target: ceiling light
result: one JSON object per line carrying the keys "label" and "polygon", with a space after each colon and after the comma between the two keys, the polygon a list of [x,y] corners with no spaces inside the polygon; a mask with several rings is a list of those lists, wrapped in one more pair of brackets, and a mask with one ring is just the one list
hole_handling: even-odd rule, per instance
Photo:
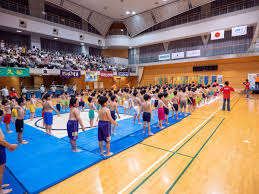
{"label": "ceiling light", "polygon": [[57,40],[59,38],[55,37],[54,40]]}
{"label": "ceiling light", "polygon": [[128,11],[126,11],[127,16],[129,14],[131,13]]}
{"label": "ceiling light", "polygon": [[132,15],[136,14],[136,12],[134,11],[132,11]]}
{"label": "ceiling light", "polygon": [[21,30],[17,30],[18,34],[19,33],[23,32]]}
{"label": "ceiling light", "polygon": [[129,49],[132,49],[132,47],[129,47]]}
{"label": "ceiling light", "polygon": [[123,30],[125,29],[121,29],[121,32],[125,31]]}
{"label": "ceiling light", "polygon": [[84,45],[84,43],[80,43],[80,45]]}

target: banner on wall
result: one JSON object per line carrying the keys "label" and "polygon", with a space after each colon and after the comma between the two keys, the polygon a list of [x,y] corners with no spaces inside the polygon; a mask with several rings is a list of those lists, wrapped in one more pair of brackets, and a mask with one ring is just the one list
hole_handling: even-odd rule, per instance
{"label": "banner on wall", "polygon": [[29,68],[13,68],[9,67],[11,68],[0,68],[0,77],[29,77],[30,75],[30,73]]}
{"label": "banner on wall", "polygon": [[171,59],[172,58],[173,59],[177,59],[184,58],[184,52],[179,52],[175,53],[172,53]]}
{"label": "banner on wall", "polygon": [[204,76],[204,85],[208,85],[209,80],[209,76]]}
{"label": "banner on wall", "polygon": [[188,78],[188,76],[182,76],[182,83],[180,84],[187,84]]}
{"label": "banner on wall", "polygon": [[164,55],[159,55],[158,58],[160,60],[169,60],[170,58],[170,54],[162,54]]}
{"label": "banner on wall", "polygon": [[247,33],[247,26],[241,26],[233,28],[232,29],[232,37],[246,35]]}
{"label": "banner on wall", "polygon": [[98,78],[97,73],[96,71],[86,71],[85,74],[85,81],[88,82],[96,82],[97,80],[97,76]]}
{"label": "banner on wall", "polygon": [[101,71],[100,73],[100,77],[105,78],[113,78],[113,72],[107,72]]}
{"label": "banner on wall", "polygon": [[216,78],[216,76],[212,76],[211,79],[211,84],[213,84],[215,82]]}
{"label": "banner on wall", "polygon": [[255,78],[258,77],[259,77],[259,73],[255,73],[253,74],[248,74],[248,80],[250,84],[251,89],[252,88],[255,88]]}
{"label": "banner on wall", "polygon": [[78,71],[74,70],[60,70],[60,77],[66,78],[70,78],[73,77],[77,78],[81,77],[81,71],[77,70]]}
{"label": "banner on wall", "polygon": [[158,84],[161,85],[162,85],[163,80],[162,77],[159,77],[158,80]]}
{"label": "banner on wall", "polygon": [[193,57],[200,56],[201,55],[200,50],[194,50],[190,51],[187,51],[186,53],[186,57]]}
{"label": "banner on wall", "polygon": [[117,72],[117,76],[120,77],[129,77],[130,75],[130,73],[128,72]]}
{"label": "banner on wall", "polygon": [[199,74],[198,79],[198,84],[203,84],[203,76],[200,76]]}
{"label": "banner on wall", "polygon": [[223,75],[217,75],[217,80],[218,84],[223,84]]}

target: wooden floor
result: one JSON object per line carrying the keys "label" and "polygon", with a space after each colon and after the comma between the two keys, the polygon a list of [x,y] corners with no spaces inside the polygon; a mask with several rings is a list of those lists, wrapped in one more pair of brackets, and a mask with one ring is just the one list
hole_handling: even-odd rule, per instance
{"label": "wooden floor", "polygon": [[231,112],[225,112],[221,111],[221,100],[201,108],[191,115],[179,123],[170,127],[147,139],[142,143],[135,146],[107,160],[101,162],[81,172],[43,192],[45,194],[69,194],[74,193],[78,194],[115,193],[148,193],[211,194],[259,194],[259,96],[253,96],[248,100],[239,94],[236,94],[231,101]]}

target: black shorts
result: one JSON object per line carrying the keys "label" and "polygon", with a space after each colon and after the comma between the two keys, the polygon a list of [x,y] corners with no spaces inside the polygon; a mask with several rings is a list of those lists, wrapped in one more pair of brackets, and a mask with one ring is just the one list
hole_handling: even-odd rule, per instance
{"label": "black shorts", "polygon": [[164,108],[163,106],[165,115],[169,115],[169,109],[165,107]]}
{"label": "black shorts", "polygon": [[193,98],[191,96],[189,100],[188,98],[188,104],[193,104]]}
{"label": "black shorts", "polygon": [[19,132],[23,132],[24,124],[24,123],[23,119],[16,119],[15,124],[16,132],[18,133]]}
{"label": "black shorts", "polygon": [[3,116],[3,110],[0,110],[0,116]]}
{"label": "black shorts", "polygon": [[84,107],[84,101],[80,101],[79,104],[80,107]]}
{"label": "black shorts", "polygon": [[6,163],[6,156],[5,147],[0,145],[0,165],[2,165]]}
{"label": "black shorts", "polygon": [[59,112],[60,112],[61,108],[61,105],[60,104],[56,104],[56,107]]}
{"label": "black shorts", "polygon": [[179,108],[178,104],[173,104],[173,106],[176,112],[177,112]]}
{"label": "black shorts", "polygon": [[152,121],[151,120],[151,113],[147,112],[144,112],[143,115],[143,121],[148,122]]}
{"label": "black shorts", "polygon": [[206,97],[205,94],[202,94],[202,97],[205,98]]}
{"label": "black shorts", "polygon": [[115,122],[116,120],[116,116],[115,111],[110,111],[111,113],[111,117],[112,117]]}
{"label": "black shorts", "polygon": [[158,105],[158,100],[155,100],[154,105],[156,108]]}

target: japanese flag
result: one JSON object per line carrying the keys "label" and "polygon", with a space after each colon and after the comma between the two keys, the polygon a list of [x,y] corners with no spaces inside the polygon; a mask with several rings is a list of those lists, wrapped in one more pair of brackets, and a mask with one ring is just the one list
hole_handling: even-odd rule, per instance
{"label": "japanese flag", "polygon": [[224,30],[220,30],[212,32],[211,33],[211,40],[225,39],[224,38]]}

